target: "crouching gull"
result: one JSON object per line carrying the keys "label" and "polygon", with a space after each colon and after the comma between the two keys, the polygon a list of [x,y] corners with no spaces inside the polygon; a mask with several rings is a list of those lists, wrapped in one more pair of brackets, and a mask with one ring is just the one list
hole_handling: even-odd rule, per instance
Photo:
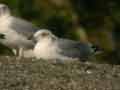
{"label": "crouching gull", "polygon": [[93,45],[89,43],[84,43],[71,40],[67,39],[59,38],[53,34],[49,30],[43,29],[40,30],[34,34],[34,41],[35,39],[37,43],[36,44],[33,50],[34,56],[38,59],[53,60],[63,60],[61,61],[68,60],[81,60],[90,56],[94,54],[95,53],[95,49],[91,46]]}
{"label": "crouching gull", "polygon": [[16,50],[16,55],[21,56],[19,57],[23,56],[23,50],[28,49],[29,49],[33,48],[35,43],[31,40],[29,39],[38,29],[38,27],[33,26],[33,24],[31,23],[16,17],[12,16],[10,12],[10,10],[7,5],[3,4],[0,4],[0,33],[4,35],[5,39],[0,39],[0,43],[1,43],[6,46],[14,50],[15,52]]}

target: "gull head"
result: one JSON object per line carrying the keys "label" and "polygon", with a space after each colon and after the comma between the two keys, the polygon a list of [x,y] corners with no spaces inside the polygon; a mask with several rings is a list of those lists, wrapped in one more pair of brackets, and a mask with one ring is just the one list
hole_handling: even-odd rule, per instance
{"label": "gull head", "polygon": [[57,37],[53,34],[52,33],[52,32],[46,29],[42,29],[38,30],[34,35],[34,38],[37,42],[43,40],[55,40]]}
{"label": "gull head", "polygon": [[7,5],[3,4],[0,4],[0,16],[3,16],[10,15],[10,11]]}

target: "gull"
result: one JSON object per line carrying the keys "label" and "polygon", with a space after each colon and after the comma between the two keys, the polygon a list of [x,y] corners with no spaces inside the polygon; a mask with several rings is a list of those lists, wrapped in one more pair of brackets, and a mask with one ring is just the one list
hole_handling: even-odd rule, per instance
{"label": "gull", "polygon": [[31,23],[25,20],[12,16],[10,10],[7,5],[3,4],[0,4],[0,33],[3,34],[5,39],[0,39],[0,43],[1,43],[6,46],[10,48],[15,52],[16,56],[23,57],[23,51],[27,49],[32,49],[34,47],[35,43],[31,40],[29,39],[38,29],[39,28],[35,26]]}
{"label": "gull", "polygon": [[35,33],[33,38],[36,42],[35,46],[33,50],[34,56],[37,59],[54,60],[81,60],[90,56],[94,54],[95,53],[95,49],[92,45],[91,43],[84,43],[71,40],[62,38],[60,38],[54,35],[53,33],[46,29],[42,29],[40,30]]}

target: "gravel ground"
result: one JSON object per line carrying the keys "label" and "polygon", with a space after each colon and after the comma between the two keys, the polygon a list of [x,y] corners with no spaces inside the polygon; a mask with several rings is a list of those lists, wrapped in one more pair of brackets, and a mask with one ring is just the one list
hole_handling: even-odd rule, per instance
{"label": "gravel ground", "polygon": [[49,61],[30,59],[24,59],[18,60],[13,57],[12,58],[8,57],[0,57],[0,90],[120,90],[120,65],[101,64],[93,63],[84,63],[77,61],[73,62],[57,63],[49,62]]}

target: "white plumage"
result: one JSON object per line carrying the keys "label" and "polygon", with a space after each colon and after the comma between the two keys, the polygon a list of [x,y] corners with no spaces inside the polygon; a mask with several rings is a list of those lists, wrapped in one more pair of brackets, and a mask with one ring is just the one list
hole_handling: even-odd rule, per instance
{"label": "white plumage", "polygon": [[4,44],[4,45],[9,47],[15,50],[17,55],[21,57],[23,56],[23,50],[26,49],[30,49],[34,47],[35,43],[31,40],[28,39],[36,32],[38,28],[33,26],[32,23],[30,23],[24,20],[11,16],[10,11],[7,5],[3,4],[0,4],[0,33],[5,35],[5,39],[0,39],[0,43]]}
{"label": "white plumage", "polygon": [[86,43],[82,43],[66,39],[62,39],[57,37],[54,35],[49,31],[45,29],[41,30],[43,29],[40,30],[34,34],[34,38],[37,42],[34,48],[33,52],[36,58],[38,59],[53,60],[74,60],[82,58],[85,58],[93,54],[94,52],[94,51],[90,44]]}

